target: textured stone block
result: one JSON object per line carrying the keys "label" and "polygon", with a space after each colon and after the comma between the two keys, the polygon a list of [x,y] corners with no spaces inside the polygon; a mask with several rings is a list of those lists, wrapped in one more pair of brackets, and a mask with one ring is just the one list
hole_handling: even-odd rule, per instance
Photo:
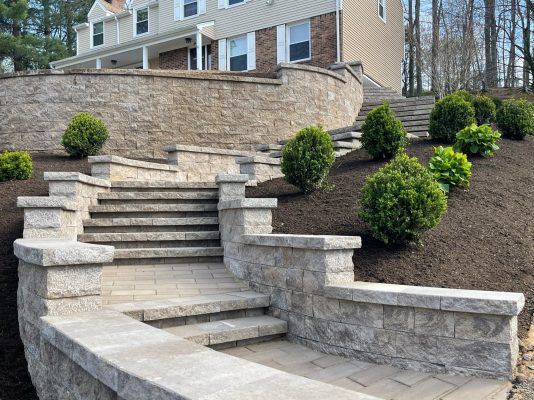
{"label": "textured stone block", "polygon": [[414,332],[420,334],[426,334],[436,336],[441,336],[454,337],[455,328],[454,313],[445,311],[427,309],[415,308],[415,319]]}
{"label": "textured stone block", "polygon": [[328,320],[333,321],[340,321],[340,301],[337,299],[333,299],[322,296],[314,295],[313,298],[313,316],[316,318]]}
{"label": "textured stone block", "polygon": [[455,330],[454,334],[455,338],[483,341],[505,343],[510,343],[517,334],[517,317],[464,313],[455,313]]}
{"label": "textured stone block", "polygon": [[413,308],[409,307],[399,307],[384,305],[384,328],[399,331],[405,331],[410,332],[414,330],[414,318],[415,312]]}
{"label": "textured stone block", "polygon": [[384,315],[383,306],[378,304],[362,303],[350,301],[340,300],[340,316],[341,322],[357,325],[367,326],[379,328],[383,328]]}
{"label": "textured stone block", "polygon": [[302,292],[288,292],[289,301],[288,302],[288,309],[295,313],[297,313],[309,316],[313,316],[313,296]]}

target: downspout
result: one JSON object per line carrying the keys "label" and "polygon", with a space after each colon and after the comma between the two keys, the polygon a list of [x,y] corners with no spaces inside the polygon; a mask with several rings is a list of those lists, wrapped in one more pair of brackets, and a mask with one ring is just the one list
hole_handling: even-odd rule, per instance
{"label": "downspout", "polygon": [[336,43],[337,47],[336,56],[337,60],[336,61],[337,63],[341,63],[341,49],[340,28],[340,12],[342,0],[336,0]]}
{"label": "downspout", "polygon": [[120,27],[118,18],[115,14],[114,18],[116,23],[116,41],[117,43],[115,44],[120,44]]}

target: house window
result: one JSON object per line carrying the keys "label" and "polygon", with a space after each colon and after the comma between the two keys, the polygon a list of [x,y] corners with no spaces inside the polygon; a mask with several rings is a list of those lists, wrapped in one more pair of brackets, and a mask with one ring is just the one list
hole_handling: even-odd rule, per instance
{"label": "house window", "polygon": [[242,37],[230,39],[228,40],[229,54],[229,61],[230,71],[245,71],[248,69],[247,48],[247,36],[242,36]]}
{"label": "house window", "polygon": [[244,0],[228,0],[228,6],[231,6],[243,3],[246,1]]}
{"label": "house window", "polygon": [[385,22],[386,18],[386,0],[378,0],[378,14],[381,19]]}
{"label": "house window", "polygon": [[92,39],[92,46],[95,47],[103,45],[104,41],[104,24],[101,20],[101,22],[93,23],[92,28],[93,26]]}
{"label": "house window", "polygon": [[[211,45],[206,45],[202,47],[202,70],[210,70],[212,64]],[[189,69],[194,70],[198,69],[197,66],[197,49],[198,48],[194,47],[189,49]]]}
{"label": "house window", "polygon": [[288,26],[288,32],[289,62],[295,62],[309,60],[311,57],[310,25],[310,24],[309,20],[306,22]]}
{"label": "house window", "polygon": [[196,0],[184,0],[184,10],[183,14],[184,18],[190,17],[198,15],[198,1]]}
{"label": "house window", "polygon": [[136,17],[135,21],[136,25],[135,30],[136,28],[136,35],[141,35],[149,32],[149,12],[148,7],[140,9],[136,10]]}

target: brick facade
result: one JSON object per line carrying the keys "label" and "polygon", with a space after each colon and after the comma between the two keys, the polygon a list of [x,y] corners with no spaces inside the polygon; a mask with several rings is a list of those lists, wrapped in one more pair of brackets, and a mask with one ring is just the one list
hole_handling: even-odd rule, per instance
{"label": "brick facade", "polygon": [[[336,44],[336,13],[329,13],[310,18],[311,28],[311,60],[300,63],[302,64],[315,66],[324,68],[335,62],[337,57]],[[272,72],[276,68],[277,62],[277,31],[276,27],[270,27],[256,31],[256,72]],[[188,69],[188,57],[186,48],[183,48],[159,54],[160,66],[161,69]],[[212,70],[218,70],[218,41],[212,41]]]}

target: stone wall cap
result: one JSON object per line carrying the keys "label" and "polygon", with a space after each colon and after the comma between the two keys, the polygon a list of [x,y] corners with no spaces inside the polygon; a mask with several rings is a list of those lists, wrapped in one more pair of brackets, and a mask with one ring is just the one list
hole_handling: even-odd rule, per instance
{"label": "stone wall cap", "polygon": [[357,236],[341,236],[319,235],[305,235],[283,234],[246,234],[241,236],[241,242],[253,245],[275,247],[287,247],[307,249],[328,250],[351,250],[361,248],[361,237]]}
{"label": "stone wall cap", "polygon": [[82,173],[76,172],[44,172],[44,181],[76,181],[95,186],[106,187],[111,187],[111,182],[107,180],[93,177]]}
{"label": "stone wall cap", "polygon": [[217,175],[215,179],[216,184],[223,183],[245,183],[249,181],[249,175],[247,174],[236,174],[234,175],[227,174],[223,175]]}
{"label": "stone wall cap", "polygon": [[472,290],[413,286],[405,285],[364,282],[355,282],[327,287],[326,291],[334,297],[338,297],[346,299],[351,297],[353,301],[401,306],[434,309],[446,311],[485,314],[508,315],[515,316],[521,312],[525,303],[525,298],[522,293]]}
{"label": "stone wall cap", "polygon": [[[298,376],[216,351],[112,311],[88,312],[71,315],[43,317],[43,339],[60,348],[67,346],[70,350],[67,356],[94,377],[125,398],[205,399],[220,400],[259,399],[321,399],[329,397],[341,400],[379,400],[375,397]],[[83,362],[83,360],[97,360],[94,362]],[[104,347],[101,342],[100,338],[106,342]]]}
{"label": "stone wall cap", "polygon": [[109,163],[129,166],[155,170],[178,171],[180,170],[178,166],[166,164],[143,161],[130,159],[113,155],[104,155],[100,156],[88,156],[88,162],[92,164],[103,163]]}
{"label": "stone wall cap", "polygon": [[226,155],[235,156],[249,156],[252,152],[243,151],[239,150],[225,149],[205,147],[193,146],[186,145],[172,144],[173,145],[166,146],[163,150],[169,153],[176,152],[188,152],[210,154]]}
{"label": "stone wall cap", "polygon": [[246,198],[244,199],[234,199],[230,200],[220,201],[218,205],[218,210],[237,209],[273,209],[277,207],[277,199],[273,198]]}
{"label": "stone wall cap", "polygon": [[91,264],[96,264],[112,262],[114,257],[114,246],[97,245],[68,240],[54,239],[17,239],[14,243],[14,254],[21,260],[35,265],[44,266],[61,266]]}
{"label": "stone wall cap", "polygon": [[284,70],[298,70],[310,72],[313,72],[331,77],[346,83],[348,81],[341,75],[323,68],[308,65],[298,64],[283,63],[278,65],[276,70],[280,77],[280,74],[283,74]]}
{"label": "stone wall cap", "polygon": [[65,210],[73,211],[77,210],[76,203],[75,201],[68,197],[58,196],[22,196],[17,198],[17,207],[22,208],[59,208]]}
{"label": "stone wall cap", "polygon": [[236,163],[241,164],[248,164],[252,163],[259,164],[280,165],[281,164],[281,160],[282,159],[263,156],[252,156],[248,157],[241,157],[236,159]]}

